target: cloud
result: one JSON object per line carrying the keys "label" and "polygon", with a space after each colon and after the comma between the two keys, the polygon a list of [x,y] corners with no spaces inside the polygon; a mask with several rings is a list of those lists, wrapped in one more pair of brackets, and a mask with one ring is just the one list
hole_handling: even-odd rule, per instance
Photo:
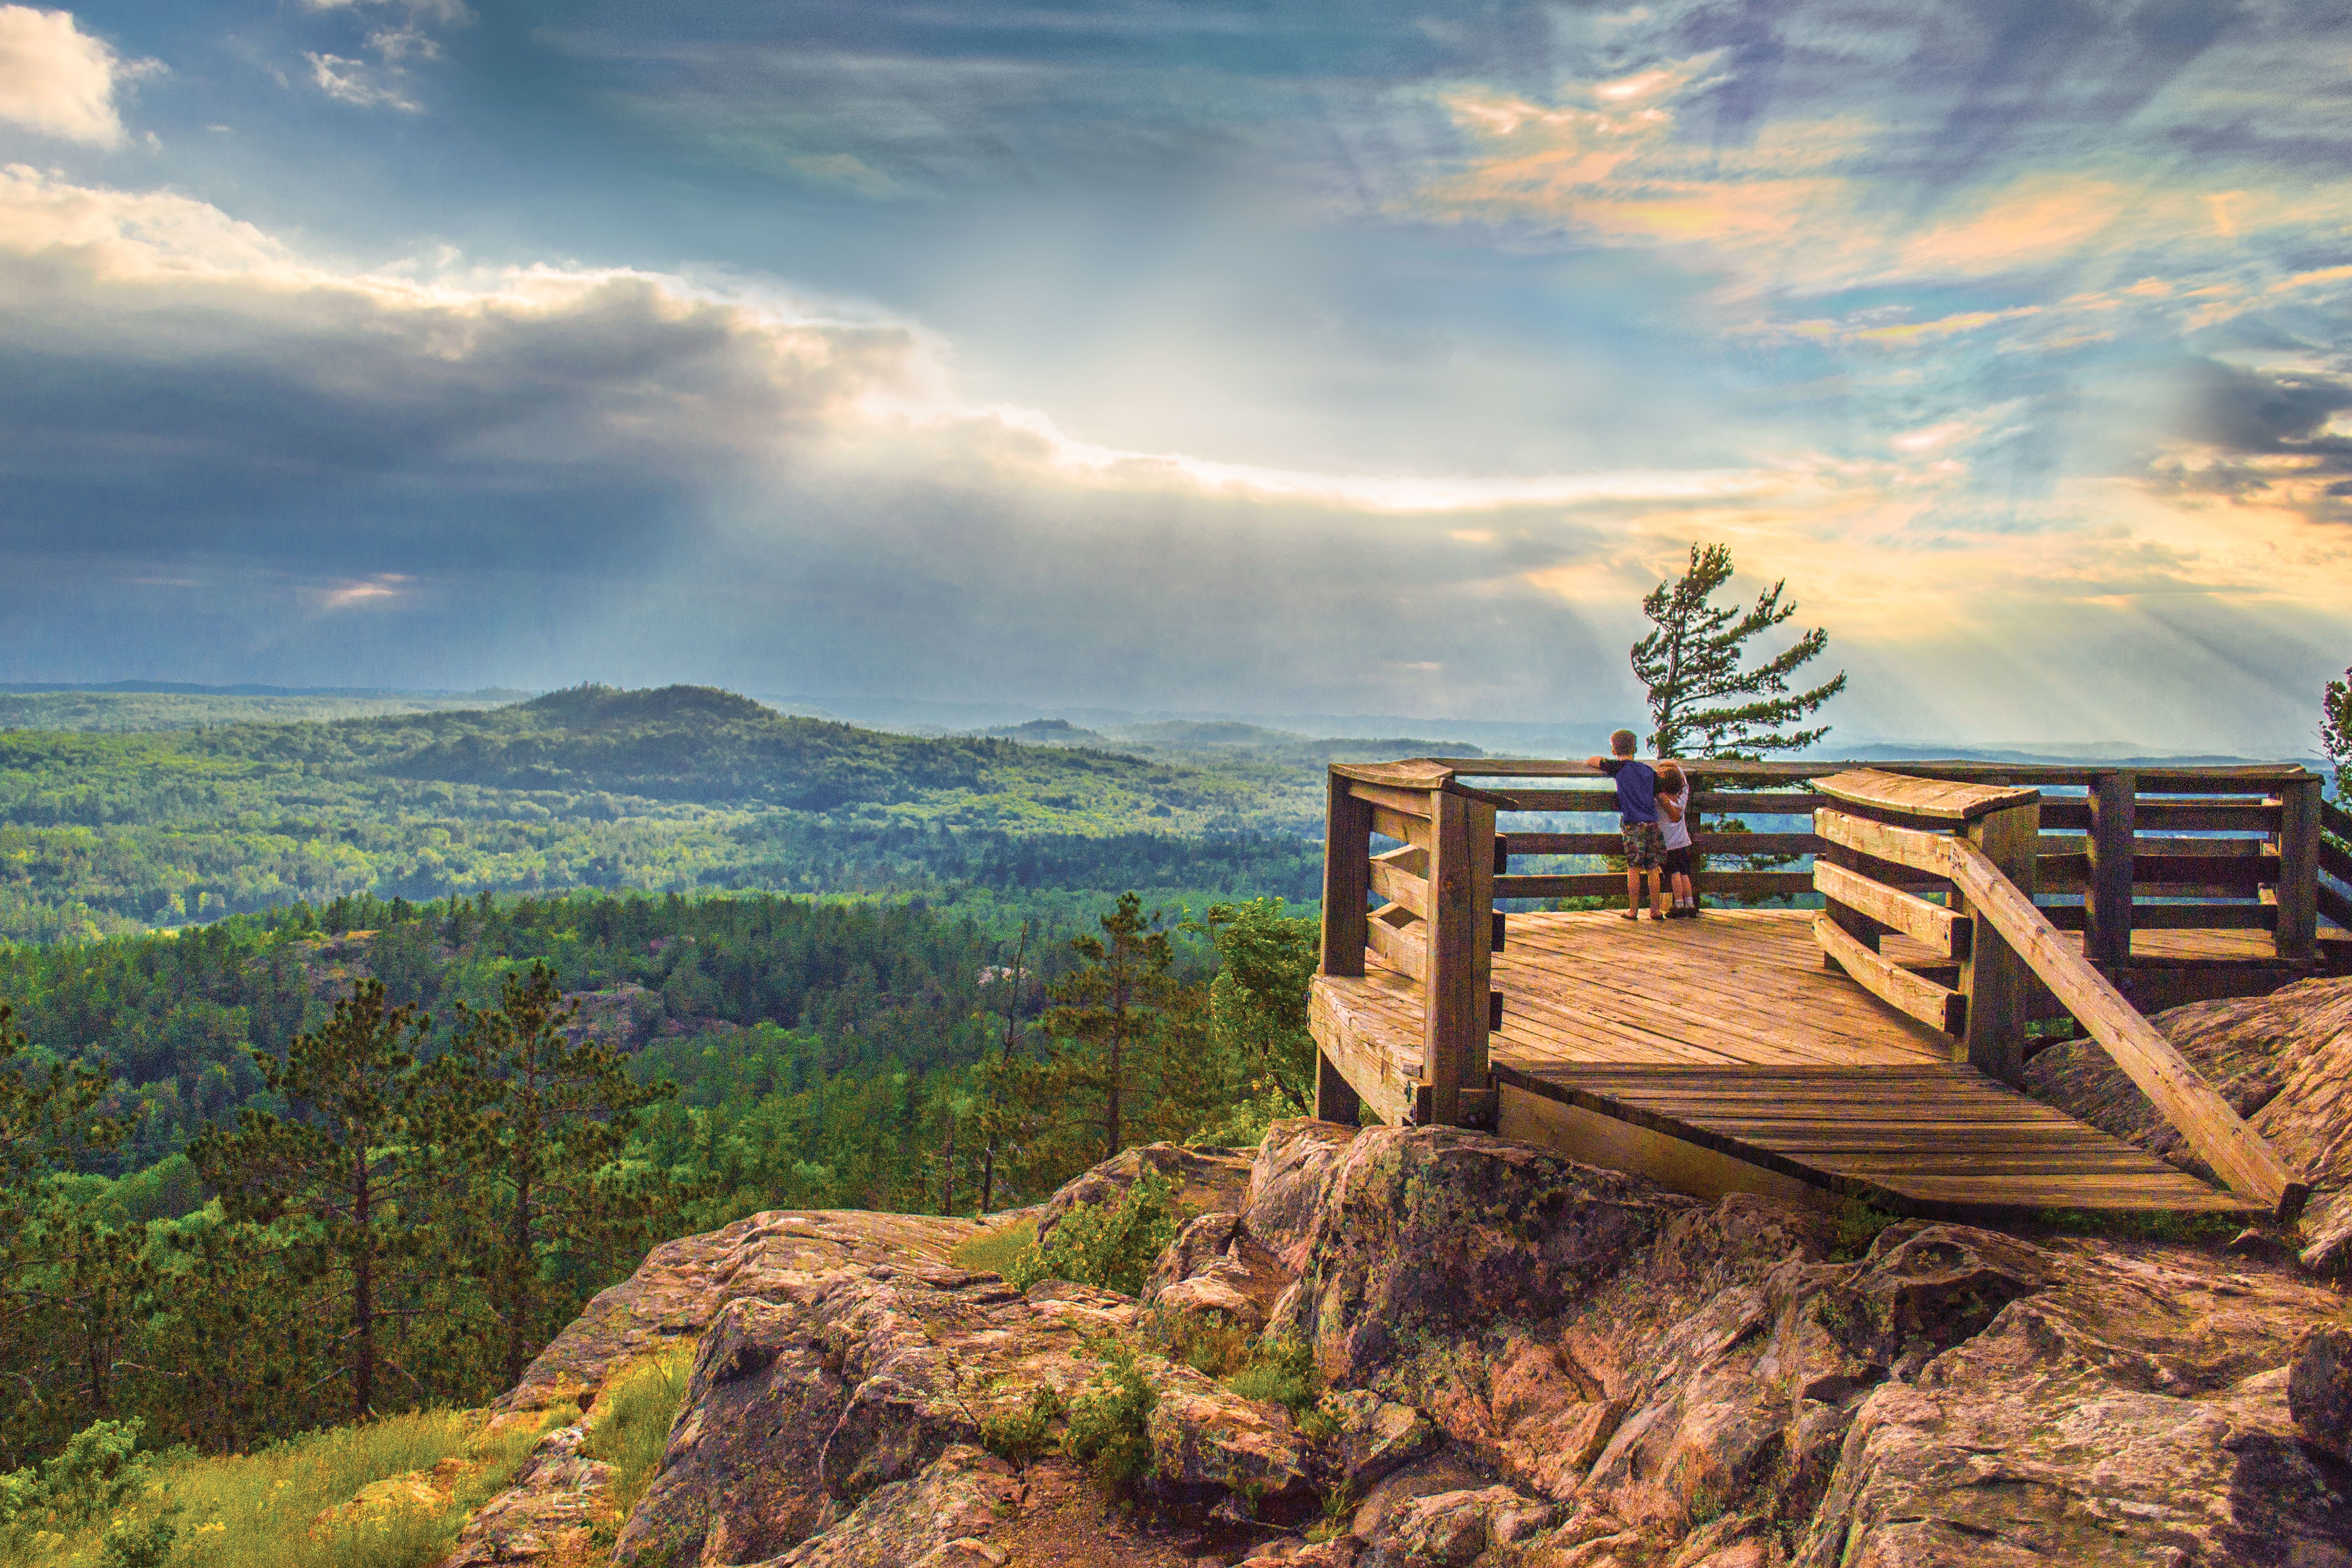
{"label": "cloud", "polygon": [[360,46],[375,56],[373,60],[324,51],[304,50],[312,84],[331,99],[360,109],[383,108],[408,113],[422,113],[425,106],[414,96],[412,62],[440,58],[441,44],[427,29],[429,25],[460,28],[477,20],[474,13],[460,0],[303,0],[312,11],[361,13],[369,8],[398,9],[404,14],[400,23],[367,29]]}
{"label": "cloud", "polygon": [[[1622,658],[1639,596],[1697,539],[1726,540],[1750,572],[1780,577],[1870,683],[1839,715],[1850,732],[2016,734],[2019,700],[2066,668],[2068,695],[2036,721],[2115,734],[2097,702],[2128,703],[2144,739],[2225,745],[2286,731],[2290,692],[2221,679],[2257,648],[2302,668],[2343,631],[2347,551],[2296,497],[2340,407],[2335,372],[2232,364],[2225,351],[2092,364],[2074,397],[2132,435],[2125,462],[2053,464],[2011,500],[1997,491],[2064,398],[1968,374],[1929,373],[1919,353],[2092,316],[2176,323],[2187,291],[2115,289],[2037,314],[1839,301],[1784,352],[1853,353],[1885,404],[1840,441],[1753,443],[1743,459],[1485,469],[1263,462],[1097,439],[1081,424],[972,391],[959,347],[905,317],[805,296],[772,280],[563,264],[476,266],[450,250],[370,264],[317,256],[208,203],[171,192],[112,190],[19,165],[0,175],[0,570],[55,589],[0,609],[8,646],[67,660],[110,625],[115,648],[205,647],[247,679],[442,681],[708,679],[771,689],[1183,707],[1605,716],[1634,700]],[[2341,286],[2309,270],[2263,309],[2325,310]],[[2158,691],[2173,644],[2217,682],[2204,692]]]}
{"label": "cloud", "polygon": [[310,64],[312,83],[330,98],[360,108],[386,107],[408,112],[421,112],[423,106],[408,97],[398,82],[402,73],[395,68],[371,67],[367,62],[345,57],[306,51],[304,57]]}
{"label": "cloud", "polygon": [[158,61],[123,61],[105,41],[80,31],[71,13],[0,5],[0,119],[48,136],[104,147],[119,146],[126,138],[115,99],[121,84],[161,72]]}

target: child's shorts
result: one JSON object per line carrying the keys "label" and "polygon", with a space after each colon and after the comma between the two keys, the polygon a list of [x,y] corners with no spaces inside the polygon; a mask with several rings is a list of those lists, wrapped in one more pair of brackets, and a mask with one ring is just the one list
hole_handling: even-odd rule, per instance
{"label": "child's shorts", "polygon": [[1664,852],[1662,829],[1654,822],[1622,825],[1623,853],[1629,868],[1640,870],[1659,868]]}
{"label": "child's shorts", "polygon": [[1693,854],[1691,846],[1684,845],[1663,850],[1662,869],[1669,875],[1689,876],[1692,872]]}

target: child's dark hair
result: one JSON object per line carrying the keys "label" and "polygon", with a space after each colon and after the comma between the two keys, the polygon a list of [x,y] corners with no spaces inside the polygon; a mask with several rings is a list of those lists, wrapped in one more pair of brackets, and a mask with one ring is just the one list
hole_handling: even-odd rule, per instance
{"label": "child's dark hair", "polygon": [[1621,729],[1612,732],[1610,741],[1612,754],[1622,757],[1629,757],[1633,754],[1638,744],[1638,736],[1632,730]]}
{"label": "child's dark hair", "polygon": [[1657,786],[1659,793],[1668,795],[1679,795],[1685,786],[1685,776],[1678,765],[1672,762],[1664,762],[1656,769]]}

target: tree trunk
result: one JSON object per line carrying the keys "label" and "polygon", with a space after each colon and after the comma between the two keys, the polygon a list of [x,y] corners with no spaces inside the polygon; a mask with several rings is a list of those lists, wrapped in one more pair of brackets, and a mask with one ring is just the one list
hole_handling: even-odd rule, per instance
{"label": "tree trunk", "polygon": [[530,1244],[530,1207],[531,1183],[528,1162],[520,1163],[516,1174],[516,1203],[509,1237],[508,1268],[510,1281],[506,1359],[506,1384],[510,1388],[520,1384],[525,1368],[528,1318],[531,1302],[531,1281],[535,1263]]}
{"label": "tree trunk", "polygon": [[371,1196],[364,1149],[353,1160],[354,1283],[353,1308],[353,1420],[364,1421],[372,1411],[374,1374],[373,1247]]}

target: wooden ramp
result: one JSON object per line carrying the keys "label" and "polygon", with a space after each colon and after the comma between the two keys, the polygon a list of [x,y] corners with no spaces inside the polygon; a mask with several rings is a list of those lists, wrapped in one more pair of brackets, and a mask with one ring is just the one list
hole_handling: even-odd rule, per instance
{"label": "wooden ramp", "polygon": [[[1506,1088],[1616,1121],[1777,1174],[1821,1193],[1860,1196],[1885,1209],[1950,1214],[2020,1209],[2125,1209],[2250,1213],[2260,1208],[1959,1064],[1888,1068],[1667,1068],[1559,1064],[1518,1067],[1497,1061],[1496,1078]],[[1543,1129],[1573,1127],[1578,1120],[1544,1108],[1513,1108],[1510,1121]]]}
{"label": "wooden ramp", "polygon": [[[2257,1213],[2263,1206],[2214,1187],[1952,1059],[1952,1040],[1885,1005],[1824,963],[1808,910],[1710,911],[1696,921],[1630,922],[1612,911],[1509,915],[1506,948],[1492,958],[1492,984],[1504,994],[1502,1027],[1487,1039],[1500,1130],[1593,1162],[1642,1171],[1690,1192],[1756,1191],[1801,1202],[1833,1204],[1853,1194],[1895,1211],[1954,1216],[2049,1208]],[[1422,1070],[1423,1005],[1413,981],[1376,961],[1362,977],[1323,975],[1314,981],[1313,1024],[1321,1047],[1384,1120],[1402,1120]]]}

